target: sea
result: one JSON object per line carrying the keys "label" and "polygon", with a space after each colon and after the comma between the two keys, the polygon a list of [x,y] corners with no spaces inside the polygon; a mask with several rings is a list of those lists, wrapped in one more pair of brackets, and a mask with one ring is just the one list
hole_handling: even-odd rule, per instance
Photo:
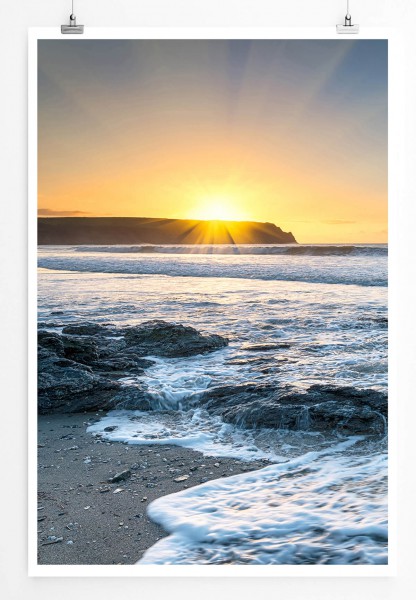
{"label": "sea", "polygon": [[[264,468],[214,480],[155,500],[148,507],[149,516],[169,533],[146,552],[139,564],[334,564],[339,565],[388,564],[387,484],[387,432],[378,436],[345,436],[338,432],[294,431],[275,429],[254,429],[225,423],[201,409],[195,400],[201,392],[217,386],[231,386],[249,382],[286,385],[301,391],[316,383],[387,391],[387,245],[340,245],[118,246],[40,246],[38,250],[38,320],[60,326],[87,321],[127,326],[157,319],[195,327],[200,332],[228,337],[229,346],[210,354],[181,358],[156,358],[144,377],[157,411],[112,411],[88,428],[92,435],[99,433],[107,439],[131,444],[180,445],[216,457],[232,457],[246,462],[264,460]],[[122,382],[134,386],[137,381],[133,375]],[[118,425],[114,431],[104,431],[109,425]]]}

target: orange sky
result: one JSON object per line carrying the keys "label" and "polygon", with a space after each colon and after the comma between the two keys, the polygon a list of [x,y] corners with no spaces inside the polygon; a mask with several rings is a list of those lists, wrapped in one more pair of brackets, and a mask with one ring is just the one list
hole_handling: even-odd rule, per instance
{"label": "orange sky", "polygon": [[292,231],[299,242],[385,242],[387,238],[387,63],[386,42],[374,40],[246,41],[175,40],[171,41],[128,40],[44,40],[39,43],[39,213],[48,216],[127,216],[272,221],[287,231]]}

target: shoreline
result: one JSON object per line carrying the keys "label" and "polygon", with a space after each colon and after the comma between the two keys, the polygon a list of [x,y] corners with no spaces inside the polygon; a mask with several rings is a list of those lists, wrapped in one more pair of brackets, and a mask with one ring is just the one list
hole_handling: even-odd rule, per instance
{"label": "shoreline", "polygon": [[[104,410],[97,413],[48,414],[38,416],[38,509],[37,514],[38,564],[55,565],[135,564],[152,545],[169,534],[146,515],[147,506],[155,499],[211,480],[259,469],[270,464],[265,460],[247,462],[232,458],[207,457],[195,450],[172,445],[132,445],[99,439],[86,431],[86,427],[105,415]],[[123,480],[109,483],[109,479],[126,470],[130,471]]]}

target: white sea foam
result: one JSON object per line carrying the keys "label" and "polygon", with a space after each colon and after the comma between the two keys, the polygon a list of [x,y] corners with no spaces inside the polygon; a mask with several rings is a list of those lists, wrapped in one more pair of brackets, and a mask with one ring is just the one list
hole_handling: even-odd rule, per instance
{"label": "white sea foam", "polygon": [[[284,453],[279,455],[271,446],[270,440],[266,441],[266,434],[237,428],[230,424],[226,424],[217,417],[211,417],[204,411],[196,409],[185,412],[181,411],[155,414],[151,412],[131,411],[112,411],[98,422],[88,427],[88,432],[96,435],[100,435],[103,439],[137,445],[174,445],[192,449],[201,452],[205,455],[221,457],[231,457],[246,461],[266,459],[278,462],[286,459]],[[111,431],[104,431],[109,426],[116,428]],[[263,438],[264,450],[259,439]],[[310,444],[316,443],[311,437]],[[275,445],[278,446],[276,437]]]}
{"label": "white sea foam", "polygon": [[[192,403],[193,399],[203,392],[214,382],[218,384],[231,379],[235,374],[235,367],[227,362],[230,353],[227,348],[225,351],[197,357],[173,359],[162,359],[154,356],[148,357],[155,363],[152,367],[147,369],[146,374],[143,379],[146,383],[148,393],[153,396],[155,404],[165,409],[179,409],[188,408]],[[134,383],[134,379],[124,381]]]}
{"label": "white sea foam", "polygon": [[207,456],[230,457],[245,461],[262,460],[280,462],[316,447],[324,448],[333,443],[335,436],[327,436],[314,432],[301,432],[265,429],[253,430],[238,427],[224,422],[218,417],[213,417],[203,410],[197,408],[184,411],[147,412],[126,410],[115,410],[88,427],[87,431],[109,441],[126,443],[136,445],[174,445],[189,448],[200,452]]}
{"label": "white sea foam", "polygon": [[257,471],[216,480],[158,499],[150,504],[147,514],[171,534],[158,542],[146,552],[139,564],[385,564],[387,560],[386,481],[386,455],[361,456],[339,455],[354,440],[349,440],[331,451],[311,452],[282,464],[273,465]]}

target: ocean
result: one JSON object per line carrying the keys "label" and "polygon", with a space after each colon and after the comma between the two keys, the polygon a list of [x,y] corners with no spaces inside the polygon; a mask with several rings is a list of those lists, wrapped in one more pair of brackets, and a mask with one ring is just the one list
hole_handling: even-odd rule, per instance
{"label": "ocean", "polygon": [[[145,381],[154,401],[154,411],[112,411],[89,428],[90,432],[121,443],[187,446],[211,456],[231,456],[246,461],[264,459],[265,468],[209,482],[153,501],[148,508],[150,517],[170,533],[146,552],[141,564],[387,564],[387,426],[377,435],[346,435],[342,430],[318,431],[306,421],[296,429],[281,427],[251,427],[244,422],[226,422],[197,405],[202,393],[220,387],[234,388],[246,384],[286,387],[301,393],[316,385],[385,392],[387,388],[387,245],[221,246],[136,246],[41,246],[38,253],[39,321],[57,330],[70,323],[89,322],[127,326],[157,319],[191,326],[204,333],[219,334],[229,339],[229,346],[210,354],[183,358],[151,357],[155,362],[140,379]],[[125,386],[134,386],[139,379],[132,376],[124,379]],[[118,428],[104,432],[110,425]]]}

